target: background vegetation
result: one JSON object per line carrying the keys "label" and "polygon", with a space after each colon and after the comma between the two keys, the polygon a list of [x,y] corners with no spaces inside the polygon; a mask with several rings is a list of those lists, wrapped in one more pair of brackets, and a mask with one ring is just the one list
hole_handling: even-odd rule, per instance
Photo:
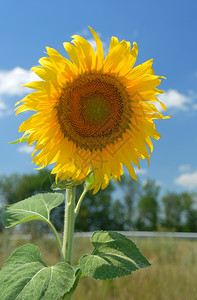
{"label": "background vegetation", "polygon": [[[152,239],[146,238],[135,238],[134,241],[148,260],[152,264],[149,268],[134,272],[129,276],[106,281],[96,280],[85,277],[81,279],[74,296],[73,300],[150,300],[196,300],[197,288],[196,282],[197,274],[197,241],[188,241],[156,238]],[[50,265],[56,264],[60,259],[57,247],[54,240],[46,239],[36,239],[32,242],[40,247],[43,259]],[[27,240],[22,239],[14,240],[10,240],[5,232],[0,234],[0,269],[6,259],[14,249],[28,242]],[[83,238],[75,238],[74,245],[74,263],[77,263],[79,257],[86,253],[91,253],[92,249],[89,239]]]}
{"label": "background vegetation", "polygon": [[[148,180],[144,185],[137,183],[128,176],[124,175],[121,182],[114,185],[110,183],[109,187],[104,190],[101,190],[94,196],[90,190],[83,201],[80,212],[76,221],[76,231],[92,231],[101,229],[106,230],[136,230],[155,231],[159,230],[172,231],[180,231],[197,232],[197,214],[196,195],[193,193],[180,193],[168,192],[160,198],[160,188],[153,180]],[[36,194],[44,192],[52,192],[51,186],[54,181],[54,176],[50,174],[49,170],[45,169],[33,174],[27,174],[23,175],[15,174],[6,177],[4,176],[0,177],[0,210],[2,210],[4,204],[11,204]],[[52,220],[56,228],[61,232],[63,225],[64,205],[61,205],[52,211]],[[22,229],[34,234],[48,230],[42,222],[31,222]],[[77,186],[77,199],[83,191],[83,186]],[[2,229],[1,223],[0,228]]]}
{"label": "background vegetation", "polygon": [[[112,184],[106,189],[93,196],[90,190],[83,201],[76,225],[76,231],[91,231],[99,229],[112,230],[133,230],[197,231],[197,222],[196,195],[192,193],[178,193],[168,192],[160,198],[160,188],[154,181],[148,180],[144,185],[137,183],[129,177],[124,176],[121,183]],[[197,291],[196,281],[197,275],[197,241],[190,241],[156,238],[152,239],[146,238],[133,238],[134,241],[152,265],[150,268],[135,272],[130,276],[105,281],[82,278],[75,294],[73,300],[126,300],[185,300],[196,299]],[[60,259],[59,254],[55,240],[38,237],[44,232],[48,232],[48,227],[42,222],[33,221],[18,226],[14,229],[21,233],[21,238],[14,239],[15,236],[10,236],[11,230],[3,230],[0,234],[0,269],[13,250],[30,241],[24,239],[23,233],[31,233],[31,242],[40,247],[43,258],[50,265],[56,264]],[[15,174],[0,178],[0,214],[5,204],[11,204],[31,196],[37,193],[51,192],[51,186],[54,181],[54,176],[47,170],[42,170],[35,174],[21,175]],[[84,253],[91,253],[92,249],[89,239],[76,237],[74,243],[74,255],[73,259],[75,264]],[[63,226],[64,207],[61,205],[52,211],[52,221],[61,233]],[[83,187],[77,186],[77,199],[81,193]]]}

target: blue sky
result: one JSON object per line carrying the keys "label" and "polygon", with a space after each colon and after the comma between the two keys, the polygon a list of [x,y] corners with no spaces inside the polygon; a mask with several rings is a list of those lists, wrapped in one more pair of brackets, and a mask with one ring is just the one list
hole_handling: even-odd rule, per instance
{"label": "blue sky", "polygon": [[111,36],[117,36],[120,40],[124,39],[131,42],[136,41],[140,50],[136,65],[153,57],[155,74],[166,76],[168,80],[163,80],[160,87],[166,92],[161,98],[168,108],[166,114],[172,116],[170,120],[161,120],[156,122],[157,130],[162,134],[162,138],[154,143],[154,148],[149,167],[145,161],[142,161],[139,177],[142,182],[149,178],[156,180],[162,187],[163,191],[169,190],[178,191],[197,191],[197,56],[197,20],[196,16],[197,4],[196,0],[180,1],[123,1],[66,1],[36,0],[32,1],[12,0],[4,1],[0,0],[0,36],[1,40],[0,55],[0,149],[0,174],[8,175],[14,172],[26,173],[35,172],[35,165],[31,164],[30,150],[25,144],[11,145],[7,143],[19,138],[18,128],[21,122],[27,118],[29,114],[14,115],[14,103],[23,98],[28,91],[20,85],[36,78],[29,69],[38,63],[39,58],[44,56],[45,47],[49,46],[58,50],[61,54],[66,55],[62,43],[66,41],[70,42],[72,34],[79,34],[91,41],[92,38],[88,30],[88,24],[98,32],[103,43],[106,52],[108,47]]}

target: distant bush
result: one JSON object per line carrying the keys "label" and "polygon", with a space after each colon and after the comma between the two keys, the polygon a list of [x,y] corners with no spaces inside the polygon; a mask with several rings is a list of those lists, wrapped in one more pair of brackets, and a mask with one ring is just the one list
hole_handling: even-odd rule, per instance
{"label": "distant bush", "polygon": [[[110,181],[108,188],[99,191],[94,197],[91,190],[88,192],[83,200],[79,214],[76,220],[75,230],[85,231],[104,230],[148,230],[155,231],[159,229],[171,231],[184,231],[197,232],[197,224],[196,195],[193,193],[176,193],[172,192],[166,193],[160,200],[159,196],[160,188],[154,180],[147,180],[145,184],[140,184],[140,182],[136,182],[127,175],[123,175],[120,182],[115,185]],[[52,192],[51,186],[55,179],[55,176],[51,174],[49,170],[45,169],[34,173],[21,175],[15,174],[0,177],[0,195],[4,202],[8,204],[12,204],[36,194],[44,192]],[[64,203],[52,211],[51,218],[58,231],[62,231],[64,216]],[[34,223],[31,222],[24,226],[22,230],[35,236],[47,230],[46,226],[38,221]],[[77,186],[76,198],[79,198],[83,190],[83,185]],[[1,211],[2,207],[0,207],[0,230],[2,230]]]}

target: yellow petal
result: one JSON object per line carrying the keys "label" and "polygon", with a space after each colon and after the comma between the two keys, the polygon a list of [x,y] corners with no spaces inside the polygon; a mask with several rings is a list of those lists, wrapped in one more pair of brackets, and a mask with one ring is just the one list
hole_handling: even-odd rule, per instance
{"label": "yellow petal", "polygon": [[96,42],[97,47],[96,58],[96,69],[98,70],[102,69],[104,57],[104,55],[102,43],[99,37],[93,29],[89,26],[89,28]]}
{"label": "yellow petal", "polygon": [[76,35],[73,35],[75,36],[71,36],[75,39],[71,42],[73,42],[75,46],[79,56],[81,63],[85,65],[84,68],[84,70],[91,70],[95,68],[96,55],[95,54],[94,50],[88,41],[81,37]]}
{"label": "yellow petal", "polygon": [[109,52],[111,52],[116,46],[117,44],[118,46],[119,41],[117,37],[112,37],[111,40],[109,48]]}
{"label": "yellow petal", "polygon": [[67,42],[64,42],[63,44],[65,49],[67,52],[72,62],[80,69],[80,64],[78,54],[76,48],[76,47],[71,44]]}

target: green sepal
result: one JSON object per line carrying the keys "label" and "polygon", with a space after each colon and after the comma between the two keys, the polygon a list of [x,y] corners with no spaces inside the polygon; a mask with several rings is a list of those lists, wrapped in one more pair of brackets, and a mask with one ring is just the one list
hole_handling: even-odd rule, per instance
{"label": "green sepal", "polygon": [[76,279],[75,276],[75,270],[72,266],[65,262],[61,262],[53,266],[47,266],[47,264],[42,261],[39,248],[31,244],[27,244],[14,251],[12,255],[8,259],[0,272],[0,299],[3,300],[50,300],[55,300],[62,296],[66,293],[70,291],[74,284]]}
{"label": "green sepal", "polygon": [[83,180],[72,180],[58,181],[57,183],[55,182],[51,185],[51,189],[55,191],[56,190],[65,190],[70,187],[76,186],[82,184],[83,184],[85,179]]}
{"label": "green sepal", "polygon": [[84,189],[89,189],[90,186],[91,188],[91,186],[94,182],[94,177],[92,172],[88,177],[85,182]]}
{"label": "green sepal", "polygon": [[60,181],[60,179],[57,183],[55,182],[51,185],[51,189],[54,190],[65,190],[70,187],[79,185],[85,183],[85,186],[90,185],[94,182],[93,174],[91,172],[91,174],[86,176],[84,179],[80,180],[76,180],[68,179],[70,180]]}
{"label": "green sepal", "polygon": [[27,142],[29,134],[25,135],[23,137],[16,140],[12,142],[9,142],[9,144],[15,144],[25,142]]}
{"label": "green sepal", "polygon": [[133,271],[150,266],[150,264],[147,260],[132,241],[121,234],[116,232],[98,231],[99,232],[94,232],[90,240],[94,247],[94,249],[91,255],[85,255],[80,259],[79,264],[80,267],[85,276],[97,279],[107,279],[114,278],[131,274]]}

